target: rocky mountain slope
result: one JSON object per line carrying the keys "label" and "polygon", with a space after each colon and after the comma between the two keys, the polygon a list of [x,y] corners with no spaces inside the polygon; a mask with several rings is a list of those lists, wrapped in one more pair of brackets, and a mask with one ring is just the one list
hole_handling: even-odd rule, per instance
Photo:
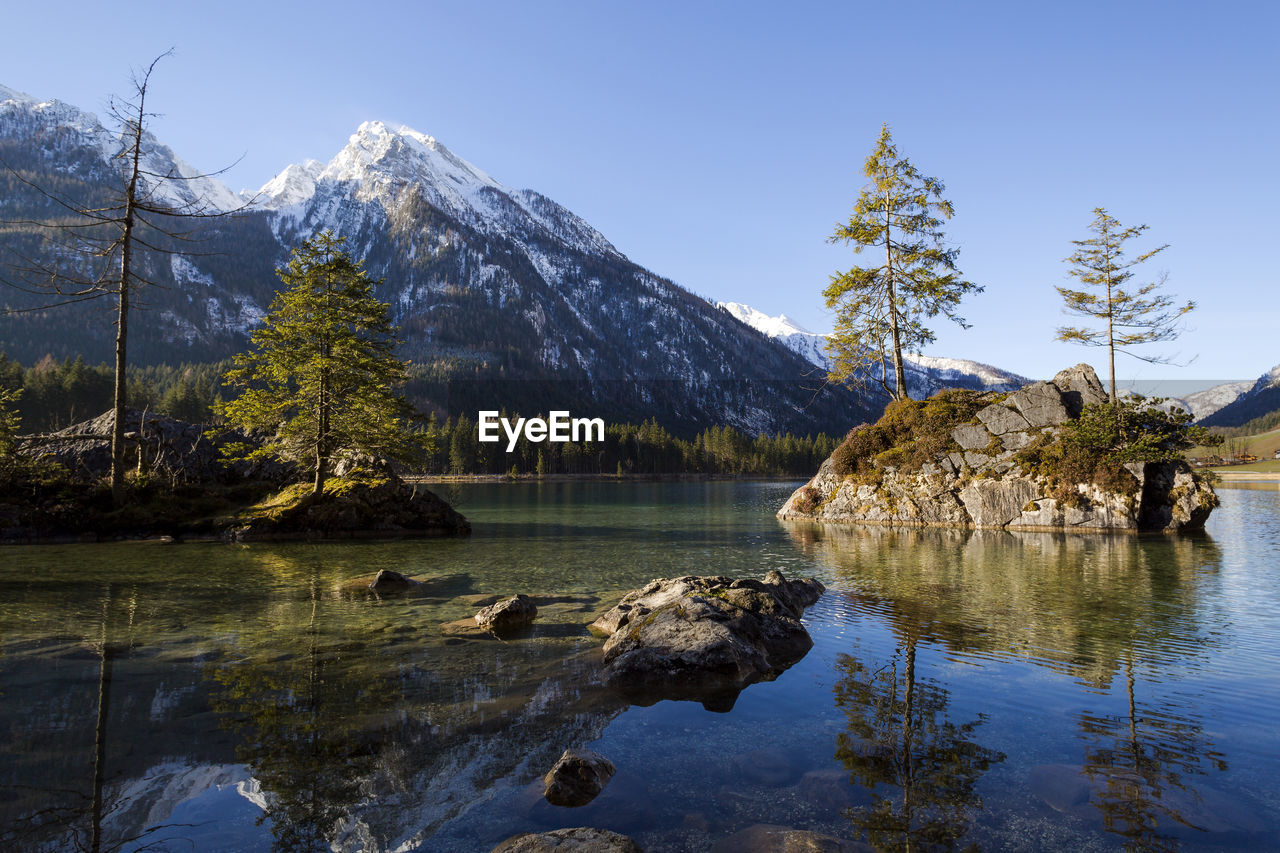
{"label": "rocky mountain slope", "polygon": [[[158,286],[146,289],[130,335],[134,363],[209,361],[238,352],[269,305],[278,283],[274,271],[302,239],[324,228],[339,233],[374,276],[384,279],[378,295],[391,304],[405,344],[400,354],[426,367],[426,378],[414,391],[434,409],[455,413],[502,407],[529,412],[559,407],[632,422],[652,417],[681,432],[721,423],[752,432],[842,432],[879,408],[837,388],[815,393],[811,364],[785,347],[758,335],[696,296],[629,260],[581,218],[535,191],[508,188],[423,133],[368,121],[328,163],[309,161],[288,167],[263,187],[251,209],[204,230],[198,253],[144,257],[143,273]],[[59,102],[45,101],[0,89],[0,158],[14,170],[0,173],[1,209],[6,220],[48,220],[49,200],[31,184],[80,201],[105,198],[118,178],[112,138],[95,116]],[[114,330],[104,303],[91,302],[0,319],[0,340],[10,356],[30,362],[45,354],[107,359]],[[242,202],[213,178],[160,187],[176,205],[194,200],[229,210]],[[15,225],[0,232],[0,249],[12,258],[51,252],[39,228]],[[149,172],[190,177],[196,173],[163,144],[148,137]],[[37,297],[7,288],[0,300],[18,309],[38,304]]]}
{"label": "rocky mountain slope", "polygon": [[1218,426],[1227,427],[1240,426],[1255,418],[1280,410],[1280,364],[1261,376],[1228,404],[1216,409],[1206,416],[1200,416],[1199,423],[1206,426]]}
{"label": "rocky mountain slope", "polygon": [[[904,353],[908,390],[913,398],[922,399],[947,388],[1001,391],[1015,390],[1030,381],[1026,377],[975,361]],[[786,345],[823,371],[828,370],[830,362],[825,350],[827,335],[809,332],[784,315],[773,317],[744,304],[735,302],[718,302],[717,306],[745,324]]]}

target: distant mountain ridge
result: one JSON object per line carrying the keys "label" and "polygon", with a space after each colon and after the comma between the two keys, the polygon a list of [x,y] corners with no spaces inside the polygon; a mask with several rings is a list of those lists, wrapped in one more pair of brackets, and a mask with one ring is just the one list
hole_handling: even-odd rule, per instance
{"label": "distant mountain ridge", "polygon": [[[378,295],[390,304],[404,342],[401,354],[423,366],[425,376],[413,390],[438,412],[474,414],[481,407],[531,412],[563,407],[636,423],[652,417],[680,433],[722,423],[749,432],[839,433],[875,414],[879,404],[839,389],[816,389],[808,362],[778,342],[761,338],[700,298],[629,260],[587,222],[540,193],[507,187],[424,133],[379,122],[365,122],[327,164],[313,159],[286,167],[254,196],[237,196],[215,178],[205,178],[152,136],[145,136],[147,171],[184,178],[174,186],[155,184],[157,195],[175,206],[200,202],[230,210],[252,197],[254,209],[210,227],[196,253],[145,256],[143,274],[159,286],[138,294],[148,313],[131,323],[131,363],[216,361],[243,349],[248,334],[264,315],[279,285],[274,269],[286,263],[291,249],[319,230],[331,229],[382,283]],[[58,101],[44,101],[0,88],[0,158],[33,184],[76,199],[100,199],[120,173],[111,158],[118,144],[95,116]],[[114,332],[102,302],[0,317],[0,349],[28,364],[47,354],[106,360]],[[0,219],[45,221],[53,212],[48,199],[6,170],[0,170]],[[38,228],[19,228],[0,233],[0,249],[37,257],[48,249]],[[11,307],[29,307],[35,298],[3,288],[0,299]]]}
{"label": "distant mountain ridge", "polygon": [[[978,390],[1012,391],[1032,381],[1018,374],[975,361],[904,353],[908,390],[913,398],[922,399],[946,388],[969,388]],[[784,315],[773,317],[744,304],[735,302],[718,302],[717,306],[739,320],[789,347],[824,372],[828,370],[830,362],[825,350],[827,335],[809,332]]]}
{"label": "distant mountain ridge", "polygon": [[[1232,386],[1247,385],[1246,389],[1231,401],[1199,419],[1200,425],[1228,427],[1242,426],[1249,421],[1280,409],[1280,364],[1262,375],[1252,383],[1231,383]],[[1216,386],[1212,391],[1228,386]]]}

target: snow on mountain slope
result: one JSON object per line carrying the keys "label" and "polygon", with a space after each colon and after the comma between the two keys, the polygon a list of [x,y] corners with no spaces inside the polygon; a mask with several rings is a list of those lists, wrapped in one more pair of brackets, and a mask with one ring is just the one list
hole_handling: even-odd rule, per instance
{"label": "snow on mountain slope", "polygon": [[[431,205],[479,230],[511,232],[513,216],[528,218],[580,251],[601,255],[620,255],[615,248],[594,228],[556,203],[531,190],[512,190],[454,153],[436,139],[405,126],[393,128],[380,121],[363,122],[342,150],[324,166],[313,160],[289,166],[260,189],[256,205],[297,221],[318,198],[341,193],[341,186],[354,187],[360,201],[380,203],[384,209],[393,209],[401,192],[408,187],[417,188]],[[337,221],[309,223],[311,227],[338,227]]]}
{"label": "snow on mountain slope", "polygon": [[1277,365],[1251,383],[1246,383],[1247,389],[1233,400],[1209,414],[1197,417],[1202,425],[1230,427],[1243,425],[1253,419],[1280,409],[1280,365]]}
{"label": "snow on mountain slope", "polygon": [[[153,202],[179,209],[198,209],[204,211],[222,211],[235,209],[241,205],[239,197],[217,178],[204,174],[184,161],[152,134],[143,133],[141,166],[145,188],[139,196]],[[109,164],[121,153],[122,140],[108,131],[94,114],[57,100],[44,101],[0,85],[0,125],[7,133],[28,132],[72,131],[80,137],[81,143],[96,148],[103,162]]]}
{"label": "snow on mountain slope", "polygon": [[1191,414],[1197,420],[1207,417],[1235,402],[1247,393],[1256,383],[1252,381],[1243,381],[1225,383],[1178,398],[1174,401]]}
{"label": "snow on mountain slope", "polygon": [[[991,390],[1013,390],[1030,382],[1028,378],[989,365],[969,360],[927,356],[905,353],[904,357],[908,387],[912,395],[918,398],[948,387],[960,387]],[[825,350],[827,335],[813,333],[801,327],[785,315],[773,317],[744,304],[735,302],[718,302],[717,306],[744,323],[781,342],[823,370],[828,370],[830,362]]]}
{"label": "snow on mountain slope", "polygon": [[[218,220],[206,230],[204,252],[179,259],[147,257],[156,286],[146,293],[154,321],[133,326],[130,345],[140,362],[211,360],[237,353],[281,286],[274,272],[302,241],[327,228],[346,240],[346,248],[378,280],[378,297],[391,304],[404,358],[432,366],[434,403],[452,414],[493,407],[528,412],[557,408],[590,409],[605,417],[639,423],[651,418],[685,434],[719,423],[750,432],[843,433],[850,424],[873,417],[882,400],[836,388],[816,389],[811,363],[785,346],[748,329],[689,292],[626,258],[586,221],[537,191],[511,189],[423,133],[374,121],[363,123],[328,163],[311,160],[287,167],[253,195],[233,196],[222,185],[209,182],[202,196],[221,208],[253,203],[245,214]],[[6,92],[0,117],[0,147],[30,166],[34,175],[65,171],[79,191],[97,195],[117,182],[119,173],[94,140],[106,138],[97,120],[70,107],[59,107],[61,117],[83,127],[80,131],[41,115],[34,100]],[[78,306],[41,315],[22,330],[0,317],[0,335],[21,358],[39,358],[56,346],[58,355],[100,358],[109,345],[109,326],[87,322]],[[8,185],[0,203],[31,220],[45,218],[44,199],[28,185]],[[147,137],[153,172],[191,174],[170,149]],[[76,337],[67,331],[84,327],[90,334]]]}

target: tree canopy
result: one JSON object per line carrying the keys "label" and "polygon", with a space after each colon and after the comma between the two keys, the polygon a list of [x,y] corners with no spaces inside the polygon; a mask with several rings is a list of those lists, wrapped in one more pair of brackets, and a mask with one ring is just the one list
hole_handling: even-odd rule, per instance
{"label": "tree canopy", "polygon": [[1162,275],[1152,281],[1132,289],[1125,287],[1135,274],[1133,269],[1169,247],[1165,244],[1126,260],[1125,244],[1148,230],[1146,225],[1124,227],[1102,207],[1094,209],[1095,218],[1088,228],[1096,235],[1088,239],[1072,241],[1078,248],[1065,261],[1071,265],[1069,272],[1086,289],[1080,290],[1059,286],[1055,288],[1064,300],[1064,311],[1071,315],[1102,321],[1104,328],[1064,326],[1057,329],[1057,340],[1092,346],[1104,346],[1108,348],[1111,403],[1118,401],[1114,357],[1118,351],[1151,363],[1168,363],[1166,358],[1135,353],[1130,348],[1135,345],[1172,340],[1180,334],[1179,320],[1196,306],[1192,301],[1178,307],[1170,296],[1161,292],[1167,277]]}
{"label": "tree canopy", "polygon": [[236,398],[215,407],[231,425],[274,435],[250,456],[266,454],[314,467],[314,495],[319,495],[337,454],[395,457],[403,455],[409,441],[404,424],[412,409],[392,388],[407,379],[406,364],[392,356],[397,343],[387,304],[375,298],[375,280],[342,249],[344,239],[325,231],[294,249],[288,267],[277,272],[286,287],[274,300],[262,327],[251,335],[251,352],[239,355],[226,378],[229,386],[242,389]]}
{"label": "tree canopy", "polygon": [[[828,308],[836,310],[836,326],[826,348],[833,359],[829,379],[848,384],[861,384],[874,377],[897,400],[908,396],[902,352],[919,350],[935,338],[923,321],[941,314],[965,327],[965,321],[954,312],[962,297],[983,288],[960,278],[956,265],[958,249],[946,247],[941,225],[955,214],[951,202],[943,198],[944,186],[940,179],[923,176],[907,159],[899,154],[886,124],[863,169],[869,181],[861,192],[849,222],[838,225],[828,242],[852,243],[856,255],[871,247],[883,250],[883,262],[875,266],[855,267],[832,276],[824,294]],[[890,358],[895,378],[890,388],[885,360]]]}

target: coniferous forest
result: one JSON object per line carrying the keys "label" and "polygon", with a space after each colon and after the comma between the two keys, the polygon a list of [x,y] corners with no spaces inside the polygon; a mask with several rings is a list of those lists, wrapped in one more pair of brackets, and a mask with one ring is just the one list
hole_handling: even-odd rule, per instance
{"label": "coniferous forest", "polygon": [[[413,471],[420,474],[629,475],[694,474],[756,476],[809,476],[839,443],[831,435],[749,435],[729,427],[711,427],[695,433],[675,434],[651,418],[632,423],[608,423],[603,442],[531,443],[522,436],[513,452],[506,452],[506,437],[496,443],[480,443],[475,419],[463,412],[427,411],[412,426],[415,447]],[[88,365],[81,357],[58,360],[49,355],[28,366],[0,353],[0,389],[22,391],[15,407],[24,433],[42,433],[62,429],[98,415],[112,406],[112,370],[107,364]],[[132,407],[194,423],[215,424],[213,405],[227,394],[221,379],[231,362],[140,366],[129,371],[129,393]],[[429,366],[413,365],[407,389],[410,402],[422,409],[429,406],[427,394],[440,386]],[[451,398],[469,401],[478,388],[455,391]],[[546,406],[533,403],[524,415],[546,414]]]}

